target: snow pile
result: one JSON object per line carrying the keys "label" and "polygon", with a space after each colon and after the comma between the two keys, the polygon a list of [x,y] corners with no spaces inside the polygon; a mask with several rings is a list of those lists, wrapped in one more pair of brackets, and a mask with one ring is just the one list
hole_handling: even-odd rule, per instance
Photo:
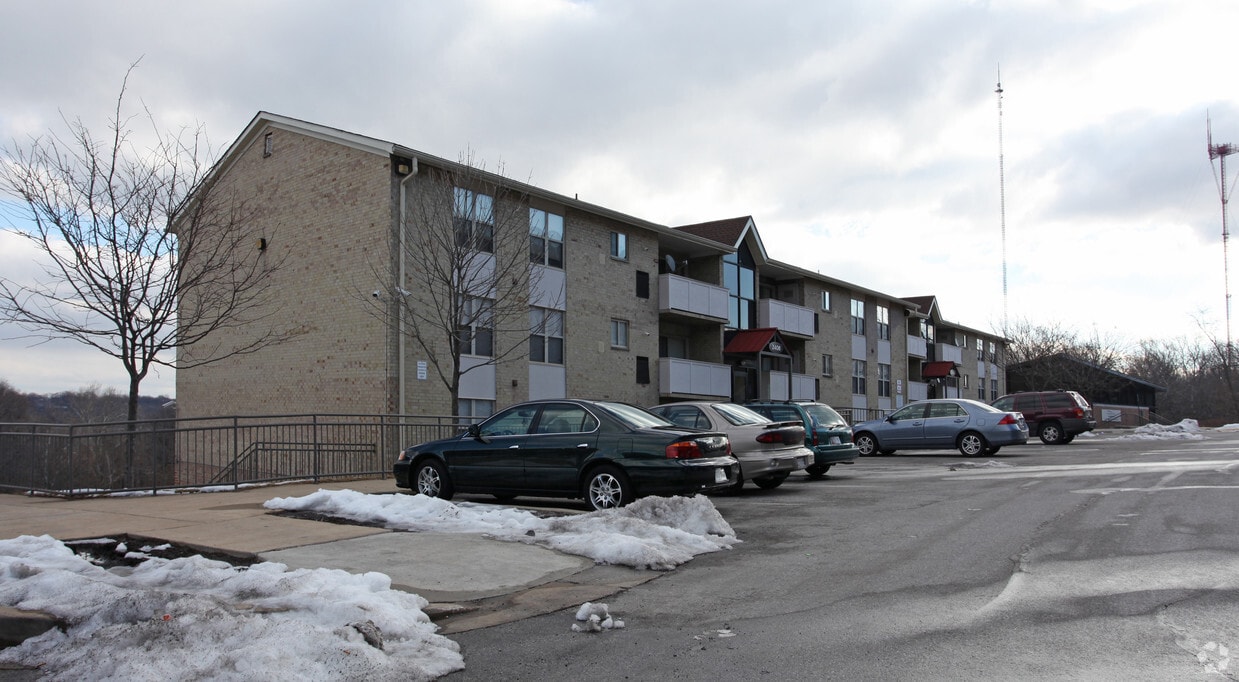
{"label": "snow pile", "polygon": [[1185,419],[1175,424],[1167,426],[1156,424],[1148,424],[1137,428],[1127,435],[1116,437],[1115,440],[1200,440],[1204,439],[1197,421],[1193,419]]}
{"label": "snow pile", "polygon": [[669,570],[699,554],[726,549],[739,542],[734,531],[706,496],[644,497],[625,507],[563,517],[543,518],[527,510],[466,502],[454,503],[422,495],[388,494],[366,494],[351,490],[321,490],[301,497],[275,498],[263,503],[269,509],[314,512],[356,521],[377,522],[391,529],[432,532],[482,533],[499,540],[536,544],[593,559],[597,563],[624,565],[642,569]]}
{"label": "snow pile", "polygon": [[571,630],[577,632],[597,633],[604,630],[621,629],[625,627],[624,621],[613,617],[609,611],[609,605],[605,603],[596,603],[586,602],[579,607],[575,617],[577,621],[581,621],[585,625],[573,624]]}
{"label": "snow pile", "polygon": [[1239,424],[1231,423],[1216,428],[1215,430],[1221,432],[1230,432],[1239,431]]}
{"label": "snow pile", "polygon": [[166,680],[171,679],[433,679],[464,667],[458,644],[440,635],[422,609],[428,605],[423,597],[392,589],[388,576],[378,573],[354,574],[330,569],[289,569],[281,563],[260,563],[245,569],[197,556],[168,560],[154,557],[133,568],[104,569],[74,554],[66,545],[48,536],[26,536],[0,541],[0,602],[20,609],[46,611],[68,624],[64,632],[55,629],[0,652],[0,662],[38,667],[42,676],[60,679]]}

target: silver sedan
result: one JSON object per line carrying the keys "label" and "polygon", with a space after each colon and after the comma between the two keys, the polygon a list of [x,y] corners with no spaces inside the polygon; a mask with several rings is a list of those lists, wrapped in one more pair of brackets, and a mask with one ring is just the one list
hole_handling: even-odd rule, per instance
{"label": "silver sedan", "polygon": [[730,402],[688,401],[653,406],[647,409],[680,426],[726,433],[731,443],[732,453],[739,461],[741,473],[731,490],[738,491],[743,487],[745,480],[752,480],[760,489],[772,489],[781,485],[793,471],[804,469],[814,462],[814,452],[804,446],[805,430],[801,421],[775,422],[748,408]]}
{"label": "silver sedan", "polygon": [[896,411],[885,418],[856,424],[852,427],[853,441],[861,455],[881,454],[886,455],[902,449],[940,449],[957,448],[966,456],[990,455],[995,453],[1003,446],[1027,443],[1029,435],[1028,427],[1021,413],[1000,410],[979,401],[966,399],[932,399],[912,403]]}

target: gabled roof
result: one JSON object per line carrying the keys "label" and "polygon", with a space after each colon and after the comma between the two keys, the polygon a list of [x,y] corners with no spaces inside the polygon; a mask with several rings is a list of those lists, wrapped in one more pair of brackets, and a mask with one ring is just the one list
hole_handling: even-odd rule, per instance
{"label": "gabled roof", "polygon": [[951,376],[959,376],[958,368],[958,364],[952,361],[932,361],[924,364],[922,368],[922,378],[935,378]]}
{"label": "gabled roof", "polygon": [[1067,353],[1056,353],[1051,355],[1010,364],[1007,368],[1007,372],[1016,371],[1021,367],[1052,362],[1063,362],[1076,364],[1094,371],[1111,376],[1130,383],[1140,385],[1157,392],[1167,392],[1169,389],[1115,370],[1108,369],[1075,357]]}
{"label": "gabled roof", "polygon": [[678,231],[706,238],[735,249],[739,248],[746,238],[751,238],[755,246],[754,255],[763,263],[769,260],[766,250],[751,216],[743,216],[734,218],[687,225],[673,228]]}
{"label": "gabled roof", "polygon": [[[723,353],[728,354],[744,354],[766,352],[781,354],[787,354],[786,346],[782,341],[781,336],[776,328],[755,328],[757,329],[740,330],[729,332]],[[771,348],[771,343],[777,340],[779,348]]]}
{"label": "gabled roof", "polygon": [[928,316],[932,317],[932,311],[937,306],[936,297],[932,295],[924,296],[904,297],[903,300],[911,302],[917,305],[922,313]]}

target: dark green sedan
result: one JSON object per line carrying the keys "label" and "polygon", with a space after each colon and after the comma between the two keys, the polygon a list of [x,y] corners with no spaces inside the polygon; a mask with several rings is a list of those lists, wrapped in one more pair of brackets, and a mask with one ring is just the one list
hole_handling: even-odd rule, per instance
{"label": "dark green sedan", "polygon": [[636,406],[617,402],[558,399],[526,402],[505,409],[454,437],[416,445],[403,450],[392,469],[398,487],[432,497],[451,499],[455,493],[485,493],[504,500],[519,496],[583,498],[594,510],[618,507],[646,495],[690,495],[726,489],[734,484],[740,471],[726,435],[683,428]]}

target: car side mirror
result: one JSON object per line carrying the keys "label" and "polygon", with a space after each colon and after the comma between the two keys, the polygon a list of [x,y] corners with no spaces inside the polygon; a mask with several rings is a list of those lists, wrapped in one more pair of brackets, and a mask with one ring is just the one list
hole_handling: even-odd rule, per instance
{"label": "car side mirror", "polygon": [[478,424],[474,423],[467,426],[466,434],[471,437],[484,443],[488,443],[489,441],[482,433]]}

